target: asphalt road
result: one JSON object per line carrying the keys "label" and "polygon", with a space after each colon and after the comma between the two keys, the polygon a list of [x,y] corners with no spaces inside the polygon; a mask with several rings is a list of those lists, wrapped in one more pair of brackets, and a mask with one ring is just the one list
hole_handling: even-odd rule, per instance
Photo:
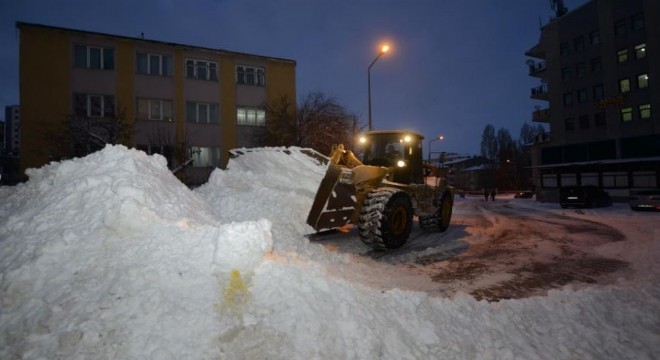
{"label": "asphalt road", "polygon": [[422,231],[415,223],[409,240],[402,248],[390,251],[375,251],[362,244],[354,228],[346,233],[336,232],[311,236],[311,240],[323,245],[328,249],[349,255],[367,267],[375,268],[374,272],[387,274],[388,279],[374,280],[375,286],[386,287],[388,281],[394,286],[414,290],[425,291],[434,296],[450,296],[459,291],[470,293],[478,299],[494,300],[544,295],[548,290],[570,284],[609,283],[623,272],[628,271],[629,264],[623,261],[599,256],[594,249],[606,243],[625,240],[625,236],[613,227],[584,219],[560,215],[541,209],[514,206],[511,201],[534,201],[530,200],[499,200],[486,202],[474,200],[456,202],[450,228],[444,233]]}

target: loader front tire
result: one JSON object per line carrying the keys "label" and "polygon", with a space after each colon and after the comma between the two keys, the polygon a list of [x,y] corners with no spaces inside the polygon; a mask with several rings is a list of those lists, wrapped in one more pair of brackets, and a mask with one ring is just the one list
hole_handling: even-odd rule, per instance
{"label": "loader front tire", "polygon": [[412,227],[413,213],[412,204],[410,198],[406,192],[395,188],[380,188],[371,191],[366,196],[360,213],[358,225],[359,233],[361,240],[366,244],[378,250],[395,249],[404,245],[408,238]]}

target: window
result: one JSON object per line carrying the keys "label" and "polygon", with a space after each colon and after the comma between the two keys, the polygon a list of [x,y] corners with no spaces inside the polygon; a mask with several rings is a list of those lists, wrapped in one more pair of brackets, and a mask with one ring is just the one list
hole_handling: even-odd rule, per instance
{"label": "window", "polygon": [[569,118],[565,119],[565,129],[567,132],[576,130],[575,129],[575,122],[573,118]]}
{"label": "window", "polygon": [[560,174],[561,185],[564,186],[573,186],[577,185],[577,174],[573,173],[570,173],[566,174]]}
{"label": "window", "polygon": [[147,120],[163,120],[172,121],[172,101],[167,100],[153,99],[138,99],[138,107],[137,118]]}
{"label": "window", "polygon": [[633,171],[632,176],[633,183],[632,187],[641,188],[653,188],[657,186],[656,179],[656,175],[655,171]]}
{"label": "window", "polygon": [[620,93],[626,93],[630,91],[630,80],[626,78],[627,79],[621,79],[619,82],[619,89]]}
{"label": "window", "polygon": [[217,167],[219,163],[220,155],[220,147],[204,147],[190,146],[189,149],[189,157],[193,160],[192,167]]}
{"label": "window", "polygon": [[593,86],[593,96],[594,100],[602,100],[604,97],[604,88],[602,84],[597,85]]}
{"label": "window", "polygon": [[186,61],[186,77],[189,78],[201,80],[205,80],[218,81],[218,67],[217,63],[204,60],[188,59]]}
{"label": "window", "polygon": [[74,115],[82,117],[110,117],[114,116],[114,96],[91,94],[74,94]]}
{"label": "window", "polygon": [[640,14],[633,15],[631,18],[631,27],[634,31],[635,30],[641,29],[645,27],[644,21],[644,17],[643,13],[638,13]]}
{"label": "window", "polygon": [[569,67],[564,67],[566,68],[562,68],[561,75],[562,73],[562,81],[567,81],[571,79],[571,68]]}
{"label": "window", "polygon": [[628,176],[627,172],[603,172],[602,177],[603,187],[609,188],[624,187],[628,187]]}
{"label": "window", "polygon": [[253,67],[240,65],[236,67],[236,83],[239,84],[249,85],[256,86],[265,86],[265,69],[258,67]]}
{"label": "window", "polygon": [[620,118],[622,122],[628,122],[632,120],[632,108],[630,107],[625,107],[627,108],[622,108],[620,111]]}
{"label": "window", "polygon": [[585,63],[580,63],[576,65],[576,76],[579,78],[584,77],[584,76],[586,73],[586,67]]}
{"label": "window", "polygon": [[168,55],[151,54],[143,53],[137,53],[137,73],[140,74],[157,75],[168,76],[172,76],[172,57]]}
{"label": "window", "polygon": [[585,45],[584,38],[583,36],[580,36],[574,39],[574,48],[576,52],[584,50]]}
{"label": "window", "polygon": [[560,55],[563,56],[568,54],[569,50],[569,46],[570,46],[568,42],[564,42],[560,44]]}
{"label": "window", "polygon": [[635,53],[636,60],[637,59],[641,59],[646,57],[646,44],[644,43],[642,44],[637,45],[634,47]]}
{"label": "window", "polygon": [[579,128],[582,129],[586,129],[590,128],[590,123],[589,116],[587,115],[581,115],[579,118]]}
{"label": "window", "polygon": [[600,34],[598,30],[594,31],[593,31],[589,34],[590,40],[590,45],[595,45],[600,44]]}
{"label": "window", "polygon": [[639,115],[640,119],[650,119],[651,117],[651,105],[649,104],[643,104],[645,105],[640,105],[638,111],[639,109]]}
{"label": "window", "polygon": [[648,88],[649,84],[649,79],[648,74],[642,74],[637,76],[637,84],[639,89]]}
{"label": "window", "polygon": [[594,115],[594,126],[597,127],[605,127],[606,125],[606,116],[605,112],[599,112],[595,114]]}
{"label": "window", "polygon": [[150,155],[159,154],[166,158],[169,168],[173,167],[174,154],[175,156],[174,146],[170,145],[157,145],[137,144],[136,149],[140,150]]}
{"label": "window", "polygon": [[628,51],[627,49],[623,49],[618,51],[617,52],[617,59],[618,63],[623,63],[627,61],[628,61]]}
{"label": "window", "polygon": [[585,103],[587,100],[587,89],[579,89],[577,92],[577,97],[578,103]]}
{"label": "window", "polygon": [[565,93],[563,96],[564,107],[565,106],[571,106],[573,103],[573,94],[571,93]]}
{"label": "window", "polygon": [[75,67],[93,69],[114,69],[114,48],[107,48],[79,45],[74,45],[74,57]]}
{"label": "window", "polygon": [[248,107],[237,107],[237,125],[260,126],[266,126],[265,117],[265,110],[260,108]]}
{"label": "window", "polygon": [[215,124],[219,123],[219,119],[218,104],[213,103],[186,102],[186,121],[190,123],[208,123]]}
{"label": "window", "polygon": [[614,32],[616,36],[620,35],[625,34],[626,30],[626,25],[625,20],[619,20],[614,23]]}
{"label": "window", "polygon": [[600,57],[596,57],[598,58],[593,58],[591,61],[591,71],[594,72],[601,71],[602,69],[602,61]]}
{"label": "window", "polygon": [[582,173],[580,178],[581,182],[581,185],[594,185],[598,186],[599,185],[598,181],[599,177],[598,178],[598,173]]}

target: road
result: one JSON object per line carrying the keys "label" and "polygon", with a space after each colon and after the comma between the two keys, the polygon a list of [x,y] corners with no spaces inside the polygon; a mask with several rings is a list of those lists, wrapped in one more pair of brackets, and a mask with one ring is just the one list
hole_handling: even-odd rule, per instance
{"label": "road", "polygon": [[[626,240],[625,235],[609,225],[555,213],[539,208],[518,206],[514,201],[534,201],[514,199],[490,201],[472,199],[456,201],[450,229],[443,233],[423,232],[416,223],[409,240],[402,248],[391,251],[374,251],[362,244],[354,229],[346,233],[333,233],[313,236],[311,241],[320,243],[330,250],[350,256],[352,260],[363,265],[365,274],[347,274],[337,269],[337,274],[365,279],[368,285],[384,288],[389,286],[426,292],[433,296],[451,296],[459,291],[469,293],[478,299],[495,300],[544,295],[548,290],[570,284],[577,285],[609,282],[628,271],[629,264],[624,261],[597,255],[596,248],[607,243]],[[383,274],[384,279],[374,279],[378,274]]]}

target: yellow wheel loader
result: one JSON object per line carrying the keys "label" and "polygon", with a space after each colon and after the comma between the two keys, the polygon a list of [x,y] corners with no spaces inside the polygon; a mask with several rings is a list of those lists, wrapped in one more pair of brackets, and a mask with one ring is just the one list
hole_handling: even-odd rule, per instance
{"label": "yellow wheel loader", "polygon": [[418,216],[418,221],[422,229],[444,231],[448,228],[452,212],[454,197],[453,187],[448,186],[438,167],[423,161],[422,143],[423,136],[411,131],[394,130],[390,131],[370,131],[360,138],[361,160],[351,151],[346,149],[340,144],[333,147],[327,172],[321,182],[306,222],[317,231],[336,229],[351,224],[357,224],[360,238],[365,244],[380,250],[399,248],[405,244],[411,231],[414,216]]}

